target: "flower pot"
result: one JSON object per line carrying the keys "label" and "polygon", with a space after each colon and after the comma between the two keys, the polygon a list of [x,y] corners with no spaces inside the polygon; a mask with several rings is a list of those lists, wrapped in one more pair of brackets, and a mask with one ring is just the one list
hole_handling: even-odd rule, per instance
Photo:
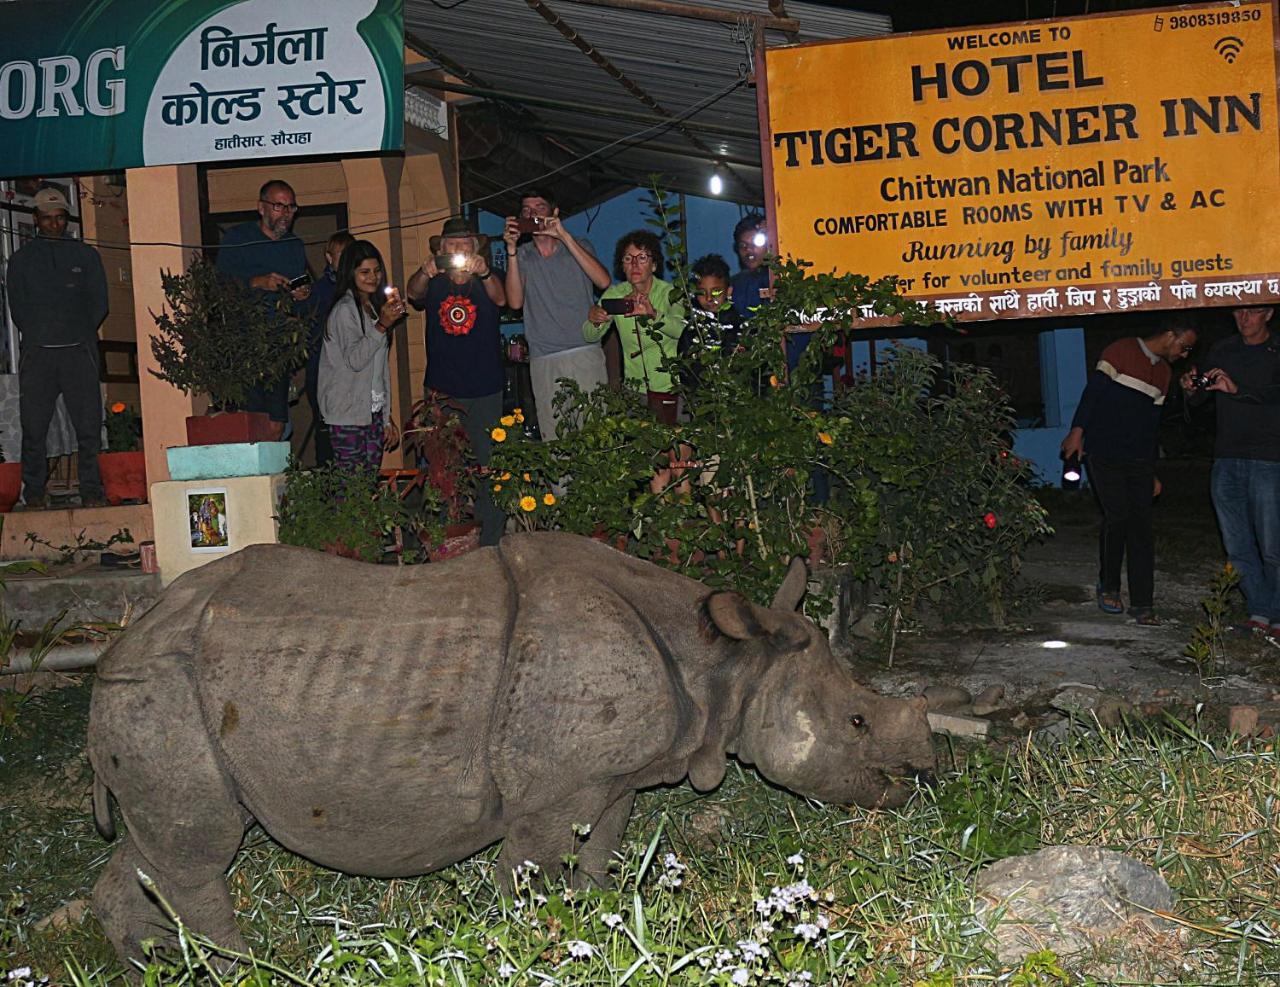
{"label": "flower pot", "polygon": [[599,542],[609,545],[619,551],[625,553],[627,549],[629,539],[626,533],[619,534],[611,540],[609,535],[602,525],[597,525],[589,537]]}
{"label": "flower pot", "polygon": [[189,445],[205,445],[266,442],[276,440],[275,429],[268,414],[261,412],[223,412],[214,414],[186,417],[186,431]]}
{"label": "flower pot", "polygon": [[360,561],[361,557],[357,549],[348,547],[342,539],[338,540],[325,546],[324,549],[325,553],[340,557],[352,559]]}
{"label": "flower pot", "polygon": [[110,505],[118,505],[125,501],[146,502],[148,493],[144,452],[140,451],[101,453],[97,456],[104,494]]}
{"label": "flower pot", "polygon": [[0,513],[6,513],[12,510],[20,495],[22,482],[21,477],[21,462],[9,463],[0,463]]}
{"label": "flower pot", "polygon": [[431,562],[439,562],[465,554],[478,548],[480,541],[480,524],[474,521],[446,525],[444,539],[438,543],[423,542],[428,551],[428,557]]}

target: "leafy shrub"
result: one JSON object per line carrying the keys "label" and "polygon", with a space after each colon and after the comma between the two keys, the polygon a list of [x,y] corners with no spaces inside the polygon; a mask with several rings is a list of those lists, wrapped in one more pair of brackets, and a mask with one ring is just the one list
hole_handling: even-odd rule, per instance
{"label": "leafy shrub", "polygon": [[123,402],[114,402],[107,410],[105,426],[107,435],[107,452],[125,452],[141,450],[142,423],[140,413]]}
{"label": "leafy shrub", "polygon": [[398,530],[415,542],[420,535],[437,541],[442,534],[434,518],[439,510],[439,499],[428,489],[419,508],[412,507],[374,473],[367,471],[348,471],[333,465],[307,471],[293,461],[287,471],[285,490],[279,506],[280,542],[351,556],[366,562],[377,562],[382,559],[388,539]]}

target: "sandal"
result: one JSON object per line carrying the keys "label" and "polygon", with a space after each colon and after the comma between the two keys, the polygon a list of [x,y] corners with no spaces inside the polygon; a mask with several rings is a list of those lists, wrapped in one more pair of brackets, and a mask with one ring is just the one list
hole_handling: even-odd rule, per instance
{"label": "sandal", "polygon": [[1113,594],[1102,590],[1097,591],[1097,604],[1100,610],[1109,614],[1121,614],[1125,611],[1121,596],[1117,593]]}
{"label": "sandal", "polygon": [[1131,615],[1135,618],[1135,622],[1140,626],[1158,626],[1162,623],[1151,608],[1136,608],[1130,610]]}

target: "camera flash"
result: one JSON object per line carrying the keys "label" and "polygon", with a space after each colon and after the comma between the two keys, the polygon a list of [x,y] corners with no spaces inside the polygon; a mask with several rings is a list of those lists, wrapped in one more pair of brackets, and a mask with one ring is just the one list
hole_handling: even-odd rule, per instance
{"label": "camera flash", "polygon": [[752,244],[757,247],[762,247],[766,245],[767,241],[767,235],[762,231],[757,231],[752,238]]}
{"label": "camera flash", "polygon": [[389,297],[393,293],[394,289],[392,285],[386,285],[383,290],[385,295]]}
{"label": "camera flash", "polygon": [[453,253],[450,258],[450,263],[452,267],[460,269],[465,266],[467,258],[465,254],[461,253]]}

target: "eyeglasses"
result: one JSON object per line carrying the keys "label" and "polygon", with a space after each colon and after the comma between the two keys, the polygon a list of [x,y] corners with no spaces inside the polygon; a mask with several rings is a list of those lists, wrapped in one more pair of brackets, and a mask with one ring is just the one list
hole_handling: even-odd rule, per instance
{"label": "eyeglasses", "polygon": [[299,208],[296,203],[285,203],[275,202],[268,200],[261,200],[259,201],[268,206],[274,212],[296,212]]}
{"label": "eyeglasses", "polygon": [[652,259],[651,255],[647,253],[638,253],[630,255],[624,255],[622,258],[622,264],[634,266],[642,265],[651,261]]}

